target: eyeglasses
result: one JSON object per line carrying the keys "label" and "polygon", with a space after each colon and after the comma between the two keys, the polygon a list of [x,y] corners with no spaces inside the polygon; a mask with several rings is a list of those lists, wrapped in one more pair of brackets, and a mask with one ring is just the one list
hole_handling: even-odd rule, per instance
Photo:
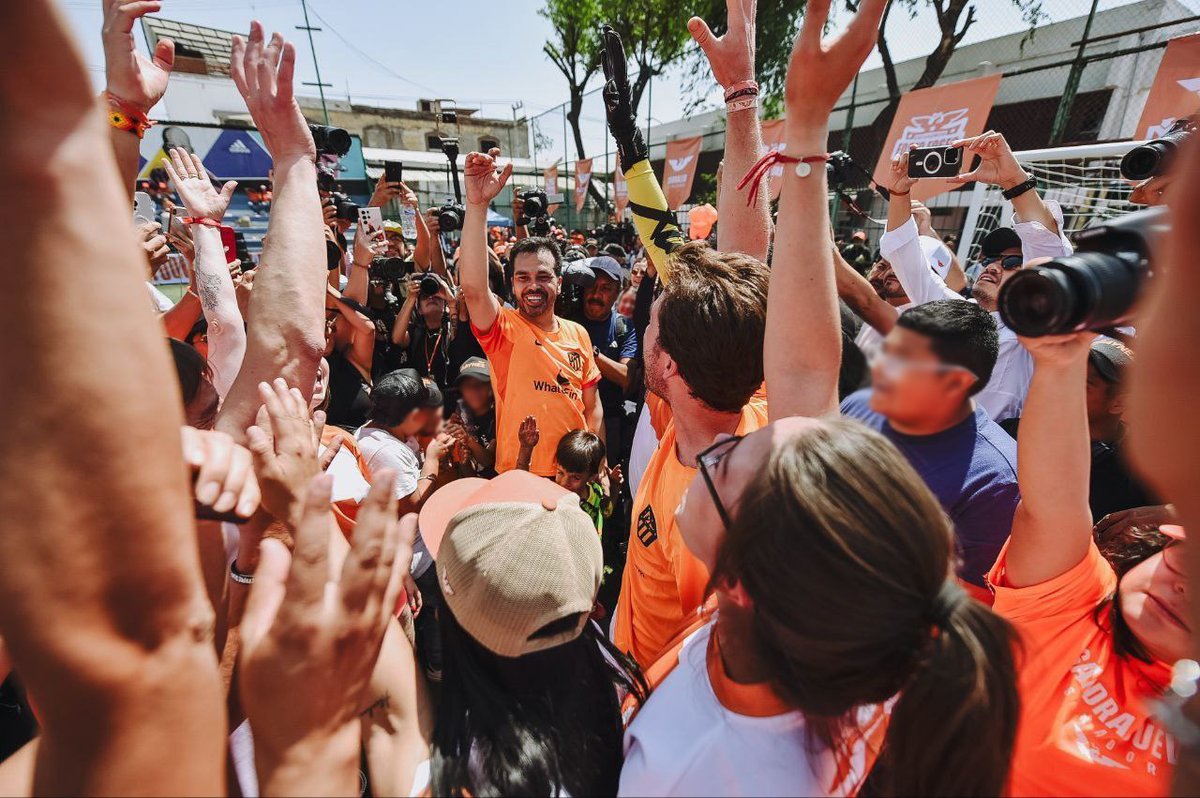
{"label": "eyeglasses", "polygon": [[872,369],[878,368],[887,379],[898,379],[908,372],[917,371],[939,374],[963,372],[978,380],[979,378],[971,370],[959,365],[927,361],[912,360],[880,351],[870,359],[869,364]]}
{"label": "eyeglasses", "polygon": [[1002,269],[1006,271],[1019,268],[1024,262],[1023,256],[1015,255],[1008,255],[1010,256],[984,258],[981,262],[981,266],[986,269],[990,265],[999,261]]}
{"label": "eyeglasses", "polygon": [[723,458],[729,454],[744,437],[740,435],[734,435],[718,441],[701,452],[697,457],[698,469],[704,481],[710,496],[726,530],[731,526],[730,517],[716,490],[711,474]]}

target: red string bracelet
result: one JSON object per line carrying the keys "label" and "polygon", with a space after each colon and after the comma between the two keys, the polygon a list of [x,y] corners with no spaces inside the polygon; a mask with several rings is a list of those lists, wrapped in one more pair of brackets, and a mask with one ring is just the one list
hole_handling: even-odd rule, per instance
{"label": "red string bracelet", "polygon": [[807,177],[812,171],[810,164],[827,162],[830,157],[828,153],[799,157],[786,156],[779,150],[770,150],[755,163],[739,183],[737,187],[739,191],[751,184],[748,201],[748,205],[753,205],[756,201],[762,179],[772,167],[779,163],[792,163],[797,164],[795,171],[798,177]]}
{"label": "red string bracelet", "polygon": [[154,124],[140,108],[106,91],[101,94],[109,106],[107,117],[110,125],[117,129],[133,133],[140,139],[144,137],[145,132]]}
{"label": "red string bracelet", "polygon": [[202,226],[215,227],[221,227],[221,223],[219,221],[206,217],[182,217],[180,221],[184,224],[197,224]]}

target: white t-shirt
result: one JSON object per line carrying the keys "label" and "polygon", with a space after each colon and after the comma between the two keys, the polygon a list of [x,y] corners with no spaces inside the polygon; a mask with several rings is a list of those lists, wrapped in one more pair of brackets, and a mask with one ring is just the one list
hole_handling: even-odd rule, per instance
{"label": "white t-shirt", "polygon": [[[394,495],[400,500],[416,492],[421,471],[421,463],[415,451],[405,442],[383,429],[371,426],[363,426],[354,433],[363,460],[372,474],[384,469],[393,469],[396,473]],[[427,549],[419,534],[414,542],[413,562],[411,572],[414,577],[422,575],[432,562]]]}
{"label": "white t-shirt", "polygon": [[[619,795],[634,796],[746,795],[849,795],[858,788],[867,771],[866,743],[861,741],[852,749],[847,772],[839,779],[839,763],[835,754],[808,737],[803,713],[795,710],[760,718],[736,713],[720,703],[710,678],[705,659],[713,624],[711,620],[687,638],[680,649],[678,665],[661,681],[626,730],[624,741],[625,759],[620,778]],[[885,715],[878,707],[866,707],[859,715],[865,720],[873,718],[881,730]],[[869,730],[862,737],[875,737]]]}
{"label": "white t-shirt", "polygon": [[146,284],[150,298],[151,304],[154,310],[159,313],[165,312],[171,309],[175,305],[172,301],[152,283],[147,281]]}

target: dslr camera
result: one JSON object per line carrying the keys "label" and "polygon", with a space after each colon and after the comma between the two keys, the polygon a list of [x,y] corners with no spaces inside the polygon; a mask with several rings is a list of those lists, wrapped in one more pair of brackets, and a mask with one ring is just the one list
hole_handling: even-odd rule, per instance
{"label": "dslr camera", "polygon": [[334,202],[337,212],[336,218],[341,221],[354,222],[358,221],[359,206],[351,200],[349,196],[344,193],[338,192],[331,192],[330,197]]}
{"label": "dslr camera", "polygon": [[381,282],[396,282],[403,279],[405,272],[405,261],[397,257],[374,257],[369,267],[368,273],[370,280]]}
{"label": "dslr camera", "polygon": [[1124,324],[1130,319],[1131,311],[1152,271],[1152,253],[1155,244],[1168,230],[1166,208],[1153,208],[1129,214],[1109,222],[1084,229],[1073,236],[1077,250],[1074,254],[1019,271],[1006,282],[999,293],[998,307],[1001,318],[1008,327],[1023,337],[1036,337],[1090,330],[1102,331]]}
{"label": "dslr camera", "polygon": [[461,229],[465,211],[464,206],[454,200],[450,199],[439,208],[437,213],[440,232],[445,233],[457,231]]}
{"label": "dslr camera", "polygon": [[524,203],[524,213],[515,220],[516,224],[523,226],[528,225],[534,220],[547,215],[549,203],[546,192],[535,189],[523,191],[520,196]]}
{"label": "dslr camera", "polygon": [[1131,149],[1123,158],[1120,165],[1120,172],[1123,178],[1138,182],[1165,174],[1169,170],[1177,150],[1196,132],[1197,125],[1194,117],[1186,117],[1176,121],[1169,131],[1160,138]]}
{"label": "dslr camera", "polygon": [[324,125],[308,124],[318,155],[330,155],[340,157],[346,155],[350,149],[352,143],[350,134],[344,129]]}

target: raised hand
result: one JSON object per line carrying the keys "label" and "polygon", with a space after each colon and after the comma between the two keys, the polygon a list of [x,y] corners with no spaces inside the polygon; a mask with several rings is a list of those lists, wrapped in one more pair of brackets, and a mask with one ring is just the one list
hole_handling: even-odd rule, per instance
{"label": "raised hand", "polygon": [[1066,366],[1086,359],[1092,342],[1097,336],[1095,332],[1086,331],[1061,335],[1051,335],[1033,338],[1019,337],[1021,344],[1030,354],[1034,360],[1035,368],[1041,366],[1052,368],[1058,366]]}
{"label": "raised hand", "polygon": [[189,468],[193,484],[194,499],[198,510],[210,510],[217,514],[232,513],[241,519],[248,519],[258,508],[260,497],[258,485],[253,472],[251,453],[234,442],[230,436],[220,432],[200,430],[184,425],[181,429],[182,446],[185,463]]}
{"label": "raised hand", "polygon": [[105,55],[107,90],[110,94],[147,112],[158,103],[166,91],[175,56],[174,43],[168,39],[159,39],[152,60],[137,52],[132,30],[135,22],[146,14],[160,11],[162,4],[159,0],[135,2],[127,0],[104,0],[104,20],[102,30],[102,40]]}
{"label": "raised hand", "polygon": [[376,184],[372,195],[368,203],[368,207],[383,207],[391,200],[399,198],[405,189],[404,184],[397,182],[390,182],[385,178],[380,178]]}
{"label": "raised hand", "polygon": [[904,195],[910,193],[912,187],[917,180],[908,176],[909,152],[902,152],[892,159],[890,170],[891,182],[890,190],[894,194]]}
{"label": "raised hand", "polygon": [[753,80],[755,73],[755,34],[756,0],[727,0],[727,32],[722,37],[715,37],[706,22],[698,17],[692,17],[688,23],[688,30],[706,55],[715,79],[724,89],[741,81]]}
{"label": "raised hand", "polygon": [[837,100],[849,85],[874,46],[883,12],[889,0],[862,0],[858,10],[840,37],[824,42],[821,37],[829,14],[831,0],[809,0],[802,28],[797,38],[790,58],[785,87],[788,128],[818,125],[823,129],[827,126],[829,115]]}
{"label": "raised hand", "polygon": [[496,162],[500,154],[499,148],[492,148],[488,153],[470,152],[465,162],[464,174],[467,202],[473,205],[487,205],[500,193],[512,173],[513,167],[511,161],[499,170]]}
{"label": "raised hand", "polygon": [[518,438],[519,442],[522,447],[531,449],[537,446],[540,440],[540,432],[536,417],[531,415],[525,417],[520,424],[518,432]]}
{"label": "raised hand", "polygon": [[381,229],[372,229],[365,226],[360,226],[353,243],[353,258],[355,263],[361,266],[368,266],[375,257],[381,257],[387,253],[387,243],[385,232]]}
{"label": "raised hand", "polygon": [[950,182],[961,184],[973,181],[978,181],[999,186],[1004,189],[1012,188],[1028,180],[1028,175],[1020,165],[1003,135],[994,131],[988,131],[978,136],[953,142],[952,146],[964,146],[964,161],[972,154],[978,155],[981,160],[979,167],[971,171],[948,178]]}
{"label": "raised hand", "polygon": [[167,237],[162,233],[161,224],[157,222],[143,222],[137,226],[138,239],[146,258],[151,277],[166,262],[169,252]]}
{"label": "raised hand", "polygon": [[219,192],[214,187],[199,155],[175,147],[169,151],[169,158],[164,163],[167,173],[190,217],[205,218],[220,222],[223,218],[237,185],[234,181],[226,182]]}
{"label": "raised hand", "polygon": [[628,78],[627,61],[622,41],[618,33],[608,24],[601,27],[602,42],[601,61],[605,79],[602,95],[605,103],[607,121],[618,150],[618,158],[623,169],[627,171],[635,164],[648,157],[648,150],[634,116],[631,87]]}
{"label": "raised hand", "polygon": [[232,37],[231,60],[231,75],[246,104],[267,148],[276,164],[294,157],[306,157],[316,162],[316,150],[308,125],[294,97],[293,88],[296,55],[294,45],[284,41],[280,33],[274,33],[265,47],[263,29],[259,21],[252,21],[248,41],[237,35]]}
{"label": "raised hand", "polygon": [[375,476],[370,490],[360,506],[353,541],[339,574],[331,575],[328,559],[332,477],[322,474],[309,479],[301,498],[303,507],[294,534],[295,556],[278,540],[262,540],[260,558],[241,625],[240,698],[255,732],[256,757],[265,793],[286,794],[295,790],[326,794],[357,792],[358,754],[361,736],[357,713],[411,560],[414,523],[400,524],[392,491],[395,472],[383,471]]}
{"label": "raised hand", "polygon": [[304,491],[310,480],[322,470],[317,455],[320,433],[299,390],[289,387],[281,377],[272,383],[259,383],[259,392],[270,424],[270,435],[260,426],[251,426],[247,431],[249,447],[254,457],[254,466],[262,494],[262,506],[277,519],[294,528],[299,522]]}
{"label": "raised hand", "polygon": [[455,438],[451,435],[445,432],[440,432],[428,445],[426,449],[426,460],[440,460],[450,452],[455,443]]}

